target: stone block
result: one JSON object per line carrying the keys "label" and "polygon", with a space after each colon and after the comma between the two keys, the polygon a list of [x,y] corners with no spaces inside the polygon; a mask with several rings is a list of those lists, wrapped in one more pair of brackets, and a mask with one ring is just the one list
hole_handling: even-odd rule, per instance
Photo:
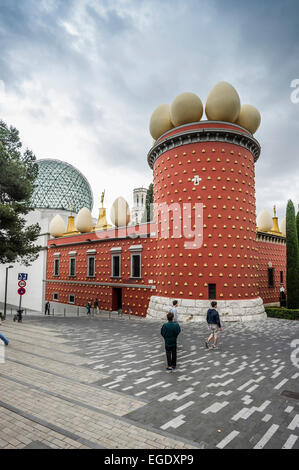
{"label": "stone block", "polygon": [[232,315],[233,313],[233,309],[229,307],[222,307],[219,311],[220,316],[225,316]]}
{"label": "stone block", "polygon": [[[256,321],[263,320],[267,317],[265,313],[263,303],[261,298],[254,299],[228,300],[220,300],[216,303],[219,310],[220,318],[224,321],[237,322]],[[206,321],[207,310],[211,307],[211,300],[187,299],[178,299],[178,305],[177,309],[180,322],[191,321]],[[166,316],[172,304],[172,299],[167,297],[151,296],[148,312],[148,317],[151,318],[161,319],[161,321],[165,321]]]}
{"label": "stone block", "polygon": [[192,299],[182,299],[181,304],[184,307],[195,307],[196,305],[196,300]]}
{"label": "stone block", "polygon": [[203,307],[207,309],[210,308],[211,304],[212,303],[208,300],[195,300],[195,306],[198,307]]}

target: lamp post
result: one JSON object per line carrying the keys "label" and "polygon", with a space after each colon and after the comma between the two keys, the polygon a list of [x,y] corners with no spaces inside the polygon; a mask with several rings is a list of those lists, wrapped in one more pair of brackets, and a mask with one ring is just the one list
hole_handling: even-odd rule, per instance
{"label": "lamp post", "polygon": [[7,297],[7,289],[8,273],[8,269],[13,268],[13,266],[10,266],[6,267],[6,272],[5,289],[5,295],[4,308],[4,312],[3,317],[4,315],[4,321],[6,318],[6,313]]}

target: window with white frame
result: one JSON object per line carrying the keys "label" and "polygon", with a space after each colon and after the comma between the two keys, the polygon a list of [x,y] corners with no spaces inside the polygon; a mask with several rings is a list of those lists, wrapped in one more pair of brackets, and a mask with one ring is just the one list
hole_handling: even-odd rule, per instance
{"label": "window with white frame", "polygon": [[71,257],[69,261],[69,276],[73,276],[72,277],[76,276],[76,259],[75,257]]}
{"label": "window with white frame", "polygon": [[112,257],[112,277],[121,277],[121,255],[119,254],[113,254]]}
{"label": "window with white frame", "polygon": [[56,293],[53,293],[53,300],[57,301],[58,299],[59,301],[59,295],[56,291]]}
{"label": "window with white frame", "polygon": [[55,257],[57,258],[54,258],[54,276],[59,276],[59,273],[60,261],[59,257]]}
{"label": "window with white frame", "polygon": [[74,304],[75,302],[75,295],[73,294],[69,294],[69,303],[70,303]]}
{"label": "window with white frame", "polygon": [[131,277],[134,278],[141,278],[141,253],[132,253],[131,256]]}
{"label": "window with white frame", "polygon": [[90,277],[94,277],[95,275],[95,257],[93,256],[89,256],[88,259],[88,265],[87,276]]}

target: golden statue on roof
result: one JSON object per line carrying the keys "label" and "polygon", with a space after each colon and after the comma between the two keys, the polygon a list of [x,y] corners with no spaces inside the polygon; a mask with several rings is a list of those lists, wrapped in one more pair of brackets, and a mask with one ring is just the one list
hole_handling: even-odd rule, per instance
{"label": "golden statue on roof", "polygon": [[112,225],[111,225],[107,223],[106,214],[106,208],[103,207],[105,193],[105,189],[101,194],[101,203],[102,207],[100,208],[99,209],[99,213],[98,220],[96,226],[93,227],[93,231],[107,230],[108,228],[112,228]]}

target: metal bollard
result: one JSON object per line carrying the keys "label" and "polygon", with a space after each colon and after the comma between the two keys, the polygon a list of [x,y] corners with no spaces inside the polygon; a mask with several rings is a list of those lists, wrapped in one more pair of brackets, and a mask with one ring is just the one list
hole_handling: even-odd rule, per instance
{"label": "metal bollard", "polygon": [[64,318],[66,315],[66,308],[64,308]]}
{"label": "metal bollard", "polygon": [[79,307],[77,307],[77,315],[79,318]]}
{"label": "metal bollard", "polygon": [[109,319],[111,319],[111,311],[109,309]]}
{"label": "metal bollard", "polygon": [[52,314],[54,317],[54,307],[52,310]]}

